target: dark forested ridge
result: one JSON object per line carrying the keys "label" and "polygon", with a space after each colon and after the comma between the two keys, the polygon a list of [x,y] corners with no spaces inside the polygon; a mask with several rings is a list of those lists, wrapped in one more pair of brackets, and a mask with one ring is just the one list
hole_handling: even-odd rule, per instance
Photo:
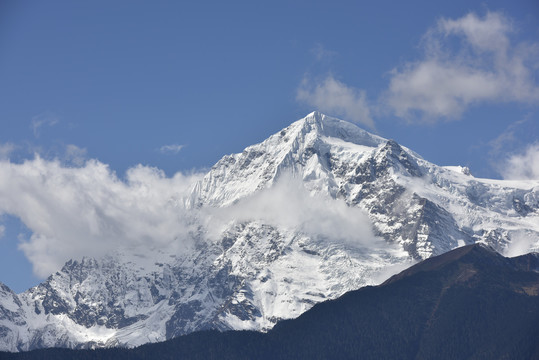
{"label": "dark forested ridge", "polygon": [[380,286],[363,288],[346,294],[338,299],[318,304],[295,320],[283,321],[267,334],[236,331],[221,333],[214,331],[194,333],[161,343],[149,344],[133,349],[68,350],[64,349],[48,349],[14,354],[0,353],[2,359],[284,359],[539,359],[539,262],[537,253],[509,259],[481,245],[470,245],[426,260],[394,276]]}

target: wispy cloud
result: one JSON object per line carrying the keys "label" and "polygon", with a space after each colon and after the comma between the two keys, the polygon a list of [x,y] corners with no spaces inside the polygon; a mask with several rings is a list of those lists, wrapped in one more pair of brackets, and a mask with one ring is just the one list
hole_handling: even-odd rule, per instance
{"label": "wispy cloud", "polygon": [[38,138],[40,135],[40,131],[42,127],[46,126],[51,127],[59,123],[58,117],[54,114],[50,112],[44,112],[44,113],[34,116],[31,121],[31,128],[35,137]]}
{"label": "wispy cloud", "polygon": [[336,56],[337,56],[337,52],[328,49],[323,45],[321,43],[317,43],[311,50],[311,53],[316,57],[314,58],[318,61],[325,61],[330,60]]}
{"label": "wispy cloud", "polygon": [[516,145],[519,141],[517,137],[517,132],[522,131],[523,125],[529,121],[528,117],[517,121],[510,124],[499,136],[492,140],[488,144],[491,149],[491,153],[496,157],[503,153],[505,154]]}
{"label": "wispy cloud", "polygon": [[164,154],[176,154],[180,152],[185,146],[186,145],[176,144],[173,144],[169,145],[165,145],[161,147],[157,150],[160,150],[158,151]]}
{"label": "wispy cloud", "polygon": [[325,241],[337,242],[356,247],[385,248],[389,251],[391,247],[382,239],[374,235],[372,224],[367,215],[362,209],[347,206],[343,200],[337,200],[319,194],[315,195],[309,193],[300,179],[295,178],[289,174],[282,174],[279,180],[270,188],[258,192],[235,203],[228,207],[208,210],[214,222],[207,228],[219,229],[218,223],[253,221],[257,221],[276,226],[282,229],[292,229],[303,233],[314,239]]}
{"label": "wispy cloud", "polygon": [[539,88],[533,74],[539,67],[539,44],[535,43],[514,42],[511,37],[514,32],[510,19],[498,12],[488,12],[483,18],[472,13],[457,19],[440,19],[435,27],[427,32],[423,40],[424,59],[414,62],[410,62],[390,73],[390,81],[388,90],[383,99],[384,103],[395,115],[406,118],[410,121],[434,122],[440,119],[457,119],[469,106],[484,102],[513,102],[531,104],[539,102]]}
{"label": "wispy cloud", "polygon": [[532,252],[536,252],[539,250],[538,246],[537,237],[536,233],[530,231],[522,230],[517,230],[511,234],[511,242],[508,243],[503,255],[510,257],[514,257],[526,254]]}
{"label": "wispy cloud", "polygon": [[322,112],[332,115],[342,116],[346,120],[362,124],[370,128],[374,128],[374,122],[371,117],[371,112],[366,97],[365,91],[348,86],[336,79],[332,75],[328,75],[322,82],[315,82],[307,77],[305,77],[297,90],[296,97],[298,101],[303,102],[313,107]]}
{"label": "wispy cloud", "polygon": [[68,144],[66,147],[65,152],[64,159],[66,163],[71,164],[78,166],[82,166],[84,163],[86,159],[87,155],[87,149],[78,147],[78,146],[72,144]]}
{"label": "wispy cloud", "polygon": [[539,155],[537,150],[539,143],[532,137],[533,142],[527,144],[525,139],[529,139],[530,134],[537,134],[537,123],[533,113],[529,113],[523,118],[512,123],[501,132],[500,135],[488,142],[491,167],[506,179],[539,179]]}
{"label": "wispy cloud", "polygon": [[528,145],[526,149],[522,152],[508,156],[501,164],[499,171],[505,179],[520,179],[539,180],[539,142]]}
{"label": "wispy cloud", "polygon": [[7,142],[9,143],[0,144],[0,160],[4,160],[9,158],[11,154],[15,151],[16,147],[13,143],[11,143]]}

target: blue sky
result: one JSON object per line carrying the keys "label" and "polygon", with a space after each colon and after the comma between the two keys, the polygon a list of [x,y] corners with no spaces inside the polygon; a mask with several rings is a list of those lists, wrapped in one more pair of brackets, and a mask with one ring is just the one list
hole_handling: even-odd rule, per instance
{"label": "blue sky", "polygon": [[[38,155],[46,164],[57,161],[62,167],[85,167],[88,159],[96,159],[123,182],[129,169],[139,164],[160,169],[170,178],[177,172],[188,173],[212,166],[223,155],[236,152],[262,140],[315,109],[354,122],[368,130],[412,148],[428,160],[441,165],[464,165],[477,177],[537,177],[539,153],[539,5],[535,0],[503,1],[379,1],[191,2],[169,1],[4,1],[0,5],[0,159],[5,164],[22,164]],[[19,292],[40,281],[31,271],[39,260],[18,248],[38,229],[32,211],[16,204],[3,210],[0,244],[0,280]],[[12,196],[26,197],[5,186],[4,191]]]}

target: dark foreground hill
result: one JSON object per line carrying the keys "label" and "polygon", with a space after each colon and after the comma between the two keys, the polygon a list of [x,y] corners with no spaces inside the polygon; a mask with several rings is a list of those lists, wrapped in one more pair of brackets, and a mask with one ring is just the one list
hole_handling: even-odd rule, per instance
{"label": "dark foreground hill", "polygon": [[381,285],[350,292],[335,300],[318,304],[295,320],[283,321],[267,334],[233,331],[222,333],[212,331],[195,333],[165,342],[145,345],[131,350],[123,349],[79,350],[50,349],[14,354],[0,353],[1,359],[280,359],[490,359],[539,359],[539,255],[530,254],[514,258],[506,258],[481,244],[459,248],[442,255],[428,259],[394,276]]}

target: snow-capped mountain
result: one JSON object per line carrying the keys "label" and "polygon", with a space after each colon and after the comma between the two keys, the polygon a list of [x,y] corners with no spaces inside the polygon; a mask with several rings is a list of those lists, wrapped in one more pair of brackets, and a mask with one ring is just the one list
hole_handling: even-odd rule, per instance
{"label": "snow-capped mountain", "polygon": [[133,346],[163,340],[201,329],[270,329],[278,320],[296,317],[318,302],[337,297],[350,290],[378,282],[414,261],[440,254],[460,246],[477,242],[485,243],[503,253],[539,250],[539,181],[505,181],[474,178],[466,168],[437,166],[397,143],[369,133],[347,122],[314,112],[258,144],[248,147],[241,153],[223,157],[194,187],[184,206],[193,213],[193,247],[179,253],[153,249],[142,254],[120,251],[102,258],[72,260],[41,284],[18,295],[0,285],[0,350],[16,351],[47,347]]}

